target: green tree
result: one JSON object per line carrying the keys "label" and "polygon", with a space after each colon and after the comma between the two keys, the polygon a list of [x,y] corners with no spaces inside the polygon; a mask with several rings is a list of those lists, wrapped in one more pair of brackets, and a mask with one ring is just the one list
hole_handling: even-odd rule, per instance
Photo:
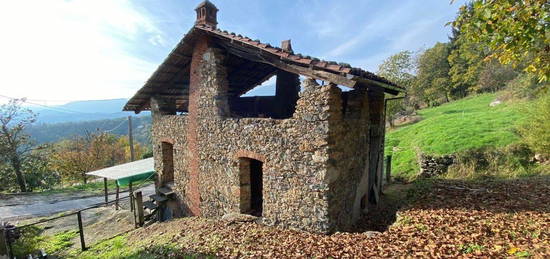
{"label": "green tree", "polygon": [[[389,57],[379,66],[377,74],[409,90],[415,78],[414,74],[416,69],[415,54],[411,51],[402,51]],[[388,101],[386,108],[386,119],[389,123],[390,127],[394,127],[393,121],[397,116],[400,113],[405,111],[407,106],[411,104],[415,99],[413,94],[409,92],[407,100],[394,100]],[[414,98],[408,98],[412,96]]]}
{"label": "green tree", "polygon": [[[43,190],[52,188],[53,187],[60,183],[60,177],[56,172],[52,171],[49,156],[51,149],[44,145],[44,148],[38,149],[31,152],[21,165],[21,171],[25,173],[23,175],[26,185],[26,191],[29,192],[39,189]],[[5,161],[0,161],[0,191],[17,192],[20,188],[16,180],[16,175],[10,163]]]}
{"label": "green tree", "polygon": [[14,99],[0,106],[0,159],[9,165],[15,174],[16,181],[19,186],[21,192],[27,192],[27,185],[25,179],[23,166],[30,157],[31,151],[36,148],[33,144],[28,135],[24,131],[26,127],[35,122],[36,116],[33,112],[28,109],[23,108],[21,105],[24,101],[24,99]]}
{"label": "green tree", "polygon": [[[488,47],[491,52],[490,58],[496,58],[503,64],[511,64],[516,67],[525,64],[525,71],[538,75],[540,81],[546,81],[550,75],[550,5],[547,0],[474,0],[469,4],[462,6],[458,16],[452,24],[460,30],[461,35],[470,42],[481,44]],[[464,11],[470,7],[472,11]]]}
{"label": "green tree", "polygon": [[[452,29],[452,35],[450,38],[450,46],[451,50],[448,59],[450,67],[449,74],[453,90],[451,94],[454,98],[463,98],[470,92],[471,92],[478,82],[479,73],[483,67],[483,61],[490,53],[487,47],[469,40],[461,34],[462,23],[454,22]],[[463,19],[465,20],[472,15],[473,9],[473,4],[468,4],[459,10],[458,16],[466,17]]]}
{"label": "green tree", "polygon": [[450,52],[450,47],[449,43],[441,43],[437,42],[432,48],[428,49],[419,56],[417,68],[417,75],[413,89],[416,94],[422,97],[423,101],[430,106],[444,102],[442,101],[448,102],[451,98],[451,94],[453,87],[450,82],[449,73],[450,66],[448,61],[448,57]]}
{"label": "green tree", "polygon": [[410,86],[415,77],[414,75],[416,71],[415,56],[413,52],[406,50],[393,55],[386,59],[378,68],[377,74],[388,79],[393,82],[397,84],[406,88]]}
{"label": "green tree", "polygon": [[50,189],[59,184],[61,181],[60,175],[56,172],[52,170],[50,155],[51,157],[51,148],[48,146],[44,146],[40,150],[36,150],[31,153],[28,158],[22,166],[23,170],[25,173],[25,179],[27,186],[28,191],[34,191],[35,189],[39,189],[43,190]]}

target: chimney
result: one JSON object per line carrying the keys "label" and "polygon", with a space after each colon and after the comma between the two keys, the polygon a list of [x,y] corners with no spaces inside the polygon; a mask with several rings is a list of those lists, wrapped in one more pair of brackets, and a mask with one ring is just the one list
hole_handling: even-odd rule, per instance
{"label": "chimney", "polygon": [[207,0],[205,0],[205,1],[198,5],[195,10],[197,14],[197,18],[195,24],[207,25],[213,28],[216,28],[217,22],[217,12],[218,10],[214,4]]}
{"label": "chimney", "polygon": [[281,49],[282,49],[287,52],[292,53],[293,53],[293,52],[291,44],[291,40],[290,39],[288,40],[283,40],[281,44]]}

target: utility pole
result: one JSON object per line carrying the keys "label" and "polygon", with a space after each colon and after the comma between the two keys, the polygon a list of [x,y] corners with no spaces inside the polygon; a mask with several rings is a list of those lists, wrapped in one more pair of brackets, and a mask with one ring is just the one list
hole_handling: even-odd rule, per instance
{"label": "utility pole", "polygon": [[130,149],[131,161],[134,161],[135,159],[134,149],[133,142],[132,122],[132,116],[128,116],[128,129],[129,143]]}

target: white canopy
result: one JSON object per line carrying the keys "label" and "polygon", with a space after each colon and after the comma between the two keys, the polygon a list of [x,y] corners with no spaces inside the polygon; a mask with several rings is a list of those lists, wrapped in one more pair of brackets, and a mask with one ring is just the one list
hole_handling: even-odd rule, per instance
{"label": "white canopy", "polygon": [[88,175],[96,176],[100,177],[114,180],[118,180],[131,177],[154,172],[154,162],[153,158],[148,158],[146,159],[138,160],[136,161],[119,165],[98,170],[86,173]]}

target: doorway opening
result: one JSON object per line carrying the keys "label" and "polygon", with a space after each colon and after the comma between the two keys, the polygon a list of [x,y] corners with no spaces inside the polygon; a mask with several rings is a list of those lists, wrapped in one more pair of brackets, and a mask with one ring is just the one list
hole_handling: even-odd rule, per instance
{"label": "doorway opening", "polygon": [[162,184],[165,184],[170,183],[174,181],[174,162],[173,155],[174,151],[173,148],[173,144],[166,142],[162,142],[161,144],[162,160],[163,164],[162,177]]}
{"label": "doorway opening", "polygon": [[240,166],[240,213],[261,217],[263,212],[263,162],[249,158],[239,158]]}

